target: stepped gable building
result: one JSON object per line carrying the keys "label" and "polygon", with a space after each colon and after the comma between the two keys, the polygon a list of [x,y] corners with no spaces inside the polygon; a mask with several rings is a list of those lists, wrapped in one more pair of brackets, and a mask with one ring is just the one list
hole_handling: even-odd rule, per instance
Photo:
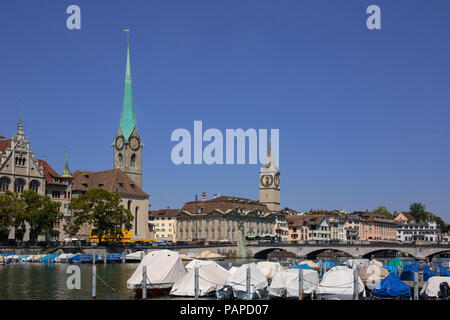
{"label": "stepped gable building", "polygon": [[272,233],[276,225],[275,220],[275,215],[268,209],[266,205],[258,201],[244,198],[225,196],[221,196],[208,200],[204,194],[201,201],[186,202],[177,218],[177,239],[181,241],[194,241],[198,240],[209,241],[217,241],[226,240],[237,241],[238,237],[238,222],[244,222],[245,236],[273,235]]}
{"label": "stepped gable building", "polygon": [[[67,153],[65,168],[60,176],[45,160],[38,159],[34,157],[34,153],[30,148],[30,137],[25,138],[22,121],[20,120],[17,126],[17,131],[15,135],[13,134],[11,139],[5,140],[4,136],[0,136],[0,193],[5,192],[7,190],[21,194],[24,190],[32,190],[41,195],[48,195],[52,200],[60,203],[60,211],[64,213],[66,219],[70,214],[67,207],[71,197],[72,176],[68,167]],[[30,240],[29,229],[23,234],[19,234],[13,227],[10,231],[8,238],[25,241]],[[64,221],[58,221],[54,227],[60,231],[59,241],[65,237],[63,230]],[[39,236],[37,240],[50,240],[49,237]]]}

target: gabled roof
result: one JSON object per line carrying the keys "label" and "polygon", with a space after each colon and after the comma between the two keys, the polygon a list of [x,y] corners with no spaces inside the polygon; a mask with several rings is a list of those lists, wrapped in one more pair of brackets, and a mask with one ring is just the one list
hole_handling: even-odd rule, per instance
{"label": "gabled roof", "polygon": [[304,215],[300,215],[286,216],[289,226],[296,227],[298,227],[304,225],[316,225],[320,224],[323,220],[324,219],[326,219],[326,216],[322,214],[317,215],[313,215],[305,214]]}
{"label": "gabled roof", "polygon": [[[0,143],[0,151],[1,153],[5,152],[6,149],[10,148],[11,144],[11,139],[7,140],[1,140]],[[2,158],[0,155],[0,163],[2,162]]]}
{"label": "gabled roof", "polygon": [[142,190],[133,180],[120,169],[113,169],[111,170],[96,172],[82,170],[78,170],[73,173],[73,182],[72,191],[78,191],[85,192],[93,188],[102,188],[110,192],[115,192],[123,195],[143,197],[147,198],[150,196]]}
{"label": "gabled roof", "polygon": [[38,165],[44,169],[44,176],[47,184],[57,185],[66,186],[66,184],[59,182],[59,176],[56,172],[45,160],[37,159],[38,161]]}

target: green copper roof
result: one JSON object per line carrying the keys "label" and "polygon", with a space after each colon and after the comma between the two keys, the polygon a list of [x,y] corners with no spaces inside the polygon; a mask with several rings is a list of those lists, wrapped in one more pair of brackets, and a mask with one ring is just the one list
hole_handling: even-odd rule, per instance
{"label": "green copper roof", "polygon": [[132,132],[136,125],[134,109],[134,101],[133,96],[131,74],[130,61],[129,46],[127,46],[127,58],[126,71],[125,84],[123,105],[121,118],[120,123],[120,128],[124,137],[126,143],[127,142]]}
{"label": "green copper roof", "polygon": [[69,169],[68,165],[68,161],[67,150],[66,151],[66,155],[65,168],[63,170],[61,174],[61,177],[66,178],[72,178],[72,175]]}

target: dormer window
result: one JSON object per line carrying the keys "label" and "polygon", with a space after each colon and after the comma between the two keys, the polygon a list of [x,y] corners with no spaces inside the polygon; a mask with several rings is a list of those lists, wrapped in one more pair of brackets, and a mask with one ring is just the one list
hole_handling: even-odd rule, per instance
{"label": "dormer window", "polygon": [[99,186],[98,184],[99,188],[103,187],[104,184],[99,184]]}
{"label": "dormer window", "polygon": [[118,183],[120,187],[124,187],[123,183]]}

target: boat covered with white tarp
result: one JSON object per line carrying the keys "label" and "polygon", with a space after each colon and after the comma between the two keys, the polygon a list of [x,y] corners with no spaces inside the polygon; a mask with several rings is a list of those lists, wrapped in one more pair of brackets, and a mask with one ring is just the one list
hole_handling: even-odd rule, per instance
{"label": "boat covered with white tarp", "polygon": [[420,295],[426,298],[438,298],[443,297],[444,293],[439,291],[441,291],[441,287],[444,287],[445,285],[440,286],[442,285],[440,284],[447,283],[447,288],[450,287],[450,277],[446,276],[444,277],[438,276],[434,276],[429,278],[420,292]]}
{"label": "boat covered with white tarp", "polygon": [[256,263],[258,264],[255,265],[265,274],[266,278],[270,281],[274,277],[276,273],[281,271],[284,270],[284,266],[283,268],[280,263],[276,262],[264,261]]}
{"label": "boat covered with white tarp", "polygon": [[[205,296],[215,292],[217,287],[225,282],[231,275],[226,269],[217,264],[206,264],[197,266],[198,274],[198,296]],[[195,296],[195,267],[188,268],[188,272],[174,283],[169,295],[180,296]]]}
{"label": "boat covered with white tarp", "polygon": [[214,261],[208,260],[201,260],[195,259],[191,261],[184,267],[189,271],[190,269],[194,269],[196,267],[213,266],[214,266],[221,269],[226,271],[229,272],[229,271],[224,268]]}
{"label": "boat covered with white tarp", "polygon": [[370,262],[369,259],[349,259],[345,261],[344,264],[345,265],[352,269],[360,269],[366,267],[369,263]]}
{"label": "boat covered with white tarp", "polygon": [[319,283],[318,272],[311,269],[287,269],[276,273],[272,280],[268,290],[269,295],[275,297],[290,298],[299,297],[299,280],[300,270],[302,271],[303,275],[303,294],[311,294],[316,291]]}
{"label": "boat covered with white tarp", "polygon": [[379,282],[385,278],[390,274],[390,272],[381,266],[380,266],[378,262],[373,262],[377,260],[373,260],[365,267],[359,270],[359,275],[361,279],[364,283],[365,282],[367,287],[371,290],[374,288],[375,284]]}
{"label": "boat covered with white tarp", "polygon": [[257,267],[255,263],[250,263],[248,264],[244,264],[237,269],[223,284],[217,288],[217,297],[220,299],[227,299],[232,294],[235,298],[240,299],[247,299],[247,277],[248,269],[250,269],[250,295],[251,299],[258,299],[263,296],[268,285],[267,279],[263,272]]}
{"label": "boat covered with white tarp", "polygon": [[141,261],[143,256],[145,256],[145,251],[135,251],[137,252],[133,252],[126,255],[125,258],[126,262],[139,262]]}
{"label": "boat covered with white tarp", "polygon": [[187,272],[178,253],[170,250],[156,250],[148,253],[144,257],[132,275],[127,281],[127,288],[136,290],[138,292],[142,290],[143,280],[143,266],[146,266],[147,275],[146,284],[147,291],[151,293],[168,293],[175,282],[184,276]]}
{"label": "boat covered with white tarp", "polygon": [[[317,294],[319,299],[334,300],[349,300],[353,299],[354,289],[355,283],[354,274],[354,270],[344,266],[336,266],[328,271],[323,275],[322,279],[317,288]],[[357,294],[365,293],[364,284],[358,274],[356,281],[357,281]]]}

